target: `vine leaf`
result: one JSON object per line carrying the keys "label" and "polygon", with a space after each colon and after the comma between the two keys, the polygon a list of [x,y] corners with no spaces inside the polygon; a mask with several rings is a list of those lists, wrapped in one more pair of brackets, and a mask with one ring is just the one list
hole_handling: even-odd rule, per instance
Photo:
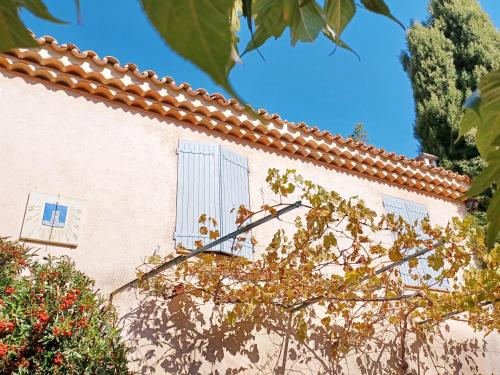
{"label": "vine leaf", "polygon": [[297,1],[293,3],[293,11],[291,21],[291,42],[294,46],[298,41],[309,42],[315,41],[323,27],[324,29],[325,23],[322,14],[322,10],[316,2],[311,0],[301,4]]}
{"label": "vine leaf", "polygon": [[18,10],[16,4],[10,0],[2,0],[0,3],[0,51],[6,51],[13,48],[20,47],[35,47],[36,43],[31,36],[25,27],[18,14]]}
{"label": "vine leaf", "polygon": [[0,0],[0,51],[6,51],[13,48],[24,48],[36,47],[37,44],[23,23],[19,16],[19,8],[25,8],[34,15],[40,18],[57,23],[65,23],[54,17],[48,10],[44,3],[40,0]]}
{"label": "vine leaf", "polygon": [[479,194],[494,184],[497,186],[489,205],[488,209],[486,214],[489,222],[487,233],[488,244],[492,247],[500,231],[500,190],[498,186],[500,186],[500,69],[489,73],[482,78],[479,83],[479,87],[464,104],[466,111],[461,121],[459,137],[474,130],[474,134],[477,147],[482,158],[487,162],[488,166],[476,177],[467,193],[468,196],[474,196]]}
{"label": "vine leaf", "polygon": [[255,23],[255,30],[252,38],[247,45],[242,55],[253,50],[258,48],[266,42],[269,38],[274,36],[276,38],[280,37],[285,29],[289,25],[290,15],[290,5],[293,0],[256,0],[253,5],[253,9],[252,10]]}
{"label": "vine leaf", "polygon": [[242,0],[242,14],[246,19],[248,28],[251,34],[253,35],[252,16],[252,0]]}
{"label": "vine leaf", "polygon": [[218,84],[234,95],[234,91],[231,87],[228,80],[228,74],[234,63],[232,53],[235,39],[232,32],[232,13],[234,5],[234,0],[191,0],[175,1],[153,0],[142,0],[143,9],[152,23],[166,43],[176,52],[193,63],[204,71]]}
{"label": "vine leaf", "polygon": [[325,15],[327,24],[335,31],[337,35],[340,35],[351,20],[354,16],[356,11],[354,0],[327,0],[325,3]]}
{"label": "vine leaf", "polygon": [[392,14],[389,8],[386,3],[382,0],[361,0],[362,4],[364,5],[366,9],[372,12],[380,14],[385,16],[399,24],[403,29],[405,29],[404,25],[395,17]]}
{"label": "vine leaf", "polygon": [[40,0],[15,0],[19,7],[23,7],[39,18],[56,23],[63,24],[68,23],[53,16],[49,11],[45,4]]}
{"label": "vine leaf", "polygon": [[81,9],[81,5],[80,0],[75,0],[76,16],[77,22],[80,26],[82,24]]}

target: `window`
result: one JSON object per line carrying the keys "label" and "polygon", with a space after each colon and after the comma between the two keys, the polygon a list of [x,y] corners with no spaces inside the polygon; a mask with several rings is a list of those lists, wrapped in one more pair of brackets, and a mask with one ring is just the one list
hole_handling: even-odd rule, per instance
{"label": "window", "polygon": [[[417,222],[421,222],[428,214],[425,206],[398,198],[390,196],[383,195],[383,201],[386,213],[388,214],[392,214],[397,217],[401,216],[406,221],[410,224]],[[429,285],[435,284],[435,277],[440,274],[428,266],[426,258],[432,253],[430,252],[420,257],[418,266],[412,272],[421,275],[428,274],[433,278],[429,280]],[[406,285],[418,285],[418,282],[410,278],[408,262],[401,264],[399,270]],[[448,288],[449,285],[447,280],[444,280],[442,284],[435,286],[443,288]],[[417,231],[423,235],[422,231],[419,224]],[[411,254],[419,249],[412,249],[407,254]]]}
{"label": "window", "polygon": [[[210,242],[209,235],[200,235],[198,219],[201,214],[205,214],[216,219],[219,225],[220,236],[223,236],[232,232],[238,228],[235,223],[237,216],[237,211],[240,205],[249,206],[248,163],[246,158],[215,144],[204,143],[180,140],[178,150],[177,215],[176,222],[175,239],[176,245],[182,244],[186,249],[196,249],[195,241],[201,240],[204,245]],[[238,254],[250,258],[254,256],[249,234]],[[231,253],[233,241],[229,240],[212,250],[226,253]]]}

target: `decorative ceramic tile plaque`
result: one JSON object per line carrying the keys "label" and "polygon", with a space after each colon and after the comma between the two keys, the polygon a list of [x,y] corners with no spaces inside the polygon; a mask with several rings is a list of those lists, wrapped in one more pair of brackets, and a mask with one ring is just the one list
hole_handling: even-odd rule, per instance
{"label": "decorative ceramic tile plaque", "polygon": [[82,201],[77,199],[70,198],[39,193],[30,193],[21,230],[20,240],[56,245],[75,247],[78,245],[78,236],[81,224],[82,208]]}

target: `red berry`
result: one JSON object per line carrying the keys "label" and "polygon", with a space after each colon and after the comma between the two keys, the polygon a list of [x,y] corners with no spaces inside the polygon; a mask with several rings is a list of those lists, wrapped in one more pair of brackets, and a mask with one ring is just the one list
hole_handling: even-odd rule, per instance
{"label": "red berry", "polygon": [[55,356],[53,362],[57,365],[61,365],[63,362],[63,357],[61,353],[59,351]]}
{"label": "red berry", "polygon": [[4,343],[0,342],[0,357],[4,356],[8,353],[9,349],[9,345],[8,345]]}
{"label": "red berry", "polygon": [[0,332],[12,332],[14,328],[14,323],[10,322],[6,320],[0,320]]}

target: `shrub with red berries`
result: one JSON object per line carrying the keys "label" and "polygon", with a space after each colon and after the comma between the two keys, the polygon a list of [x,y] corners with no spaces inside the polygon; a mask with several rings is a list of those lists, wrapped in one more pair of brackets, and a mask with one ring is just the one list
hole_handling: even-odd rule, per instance
{"label": "shrub with red berries", "polygon": [[126,360],[127,348],[120,339],[120,332],[116,325],[116,318],[113,310],[104,299],[94,292],[92,280],[74,268],[74,264],[66,258],[49,258],[43,261],[37,261],[37,255],[24,245],[0,238],[0,374],[129,374]]}

